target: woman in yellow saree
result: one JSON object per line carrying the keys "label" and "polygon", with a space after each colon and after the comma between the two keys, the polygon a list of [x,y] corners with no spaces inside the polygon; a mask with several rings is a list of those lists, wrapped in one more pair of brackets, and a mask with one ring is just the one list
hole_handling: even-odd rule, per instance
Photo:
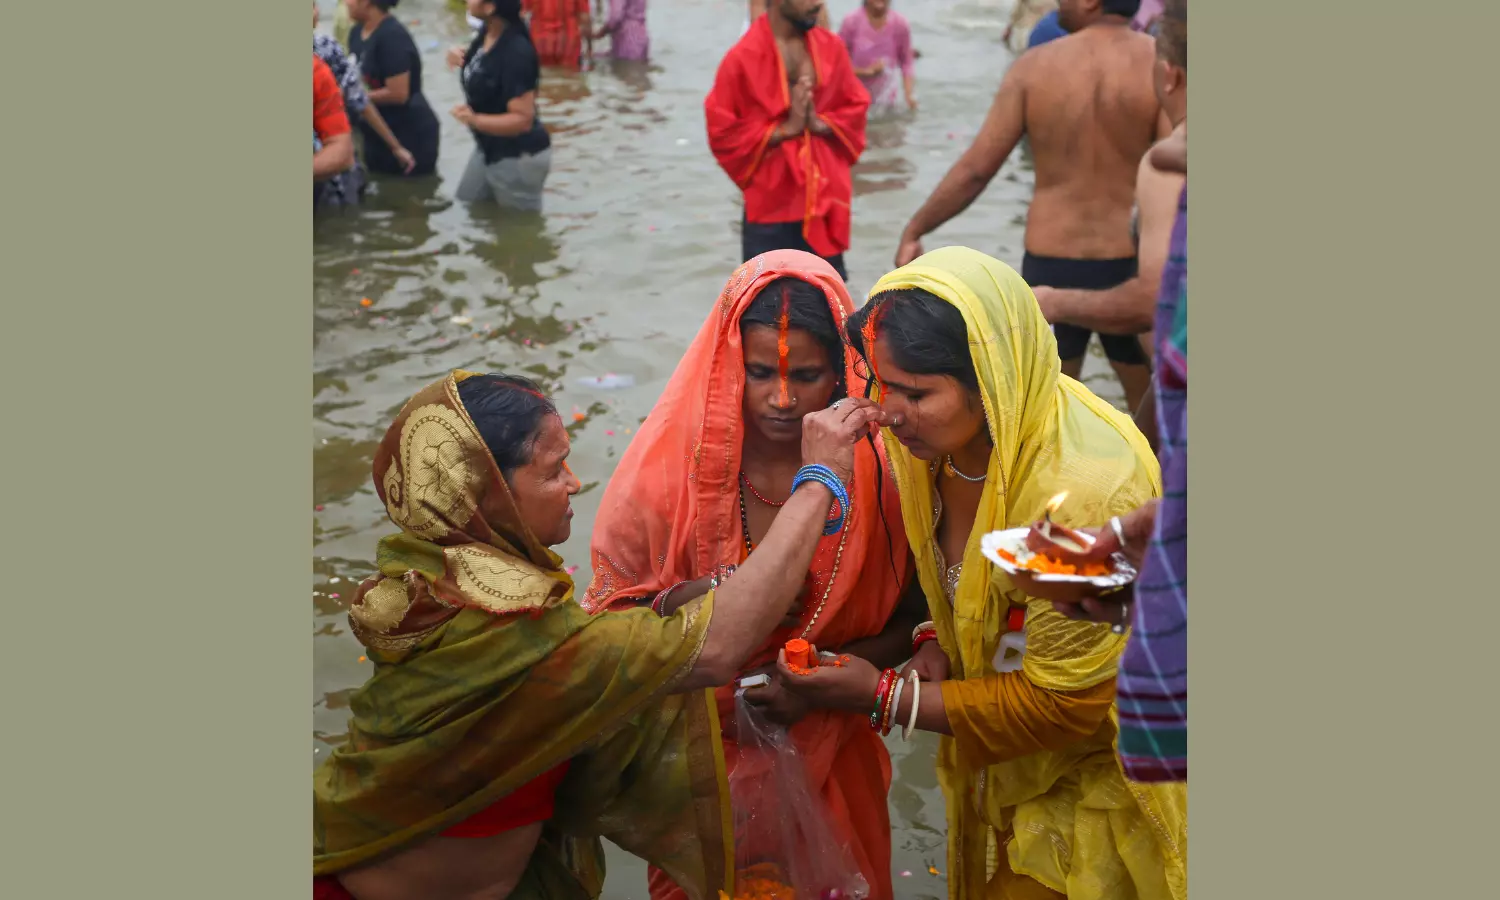
{"label": "woman in yellow saree", "polygon": [[[1028,286],[1011,267],[968,248],[942,248],[884,276],[848,324],[848,336],[869,367],[882,405],[897,420],[884,435],[901,496],[903,517],[937,638],[919,646],[888,720],[942,733],[937,767],[947,803],[949,890],[952,899],[1066,897],[1070,900],[1183,900],[1186,895],[1186,798],[1184,785],[1142,786],[1125,782],[1114,751],[1113,682],[1125,637],[1104,625],[1066,619],[1047,602],[1024,596],[979,553],[981,535],[1028,524],[1040,518],[1052,497],[1068,492],[1057,521],[1088,525],[1130,511],[1160,492],[1160,473],[1149,447],[1132,422],[1061,372],[1054,339]],[[821,705],[870,711],[880,677],[872,665],[856,663],[787,680]],[[1024,632],[1025,650],[1018,667],[1003,664],[1001,639],[1014,629]]]}
{"label": "woman in yellow saree", "polygon": [[[550,547],[567,539],[578,482],[566,464],[570,441],[553,404],[523,378],[456,372],[422,390],[402,408],[374,457],[375,487],[399,533],[379,542],[378,574],[360,586],[349,621],[376,668],[351,699],[350,737],[314,772],[314,898],[461,900],[591,900],[602,891],[602,836],[670,873],[694,900],[708,900],[733,889],[720,729],[710,687],[728,680],[783,617],[802,585],[801,572],[810,562],[834,495],[825,484],[804,486],[791,497],[761,546],[729,579],[667,618],[643,609],[592,617],[573,600],[573,584]],[[866,400],[805,420],[803,454],[848,482],[855,443],[883,414]]]}

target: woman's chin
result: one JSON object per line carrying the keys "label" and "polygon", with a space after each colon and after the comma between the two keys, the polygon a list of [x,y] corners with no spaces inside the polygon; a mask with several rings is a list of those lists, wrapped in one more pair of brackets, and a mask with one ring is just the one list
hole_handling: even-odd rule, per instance
{"label": "woman's chin", "polygon": [[943,455],[928,445],[919,440],[912,438],[903,438],[898,434],[896,434],[897,439],[902,445],[914,458],[928,462],[938,459]]}

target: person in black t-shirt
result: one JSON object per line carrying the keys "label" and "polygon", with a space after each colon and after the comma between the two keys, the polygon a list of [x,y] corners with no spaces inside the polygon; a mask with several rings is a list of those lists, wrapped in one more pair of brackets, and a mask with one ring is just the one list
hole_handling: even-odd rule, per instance
{"label": "person in black t-shirt", "polygon": [[485,23],[468,47],[452,47],[447,58],[450,68],[458,69],[467,102],[452,109],[452,116],[473,131],[477,145],[454,194],[462,202],[494,201],[505,207],[539,212],[551,158],[550,137],[536,113],[536,98],[539,76],[538,57],[527,27],[521,17],[521,0],[466,0],[469,14]]}
{"label": "person in black t-shirt", "polygon": [[356,25],[349,37],[349,51],[357,59],[367,87],[368,98],[377,106],[391,131],[417,161],[409,174],[381,138],[364,122],[360,122],[367,166],[371,171],[395,175],[429,175],[435,171],[439,147],[439,123],[422,92],[422,63],[416,46],[408,31],[389,13],[399,0],[346,0],[350,18]]}

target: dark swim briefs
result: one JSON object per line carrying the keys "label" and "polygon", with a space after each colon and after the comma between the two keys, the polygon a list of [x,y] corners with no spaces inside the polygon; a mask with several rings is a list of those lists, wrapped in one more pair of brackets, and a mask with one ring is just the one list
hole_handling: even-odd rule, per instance
{"label": "dark swim briefs", "polygon": [[[1074,259],[1039,256],[1027,252],[1023,258],[1021,275],[1029,285],[1054,287],[1062,289],[1105,290],[1115,287],[1135,277],[1139,268],[1136,257],[1099,260]],[[1149,360],[1137,335],[1113,335],[1100,333],[1101,342],[1109,361],[1122,364],[1149,365]],[[1080,359],[1086,351],[1092,330],[1068,324],[1054,324],[1054,329],[1060,360]]]}

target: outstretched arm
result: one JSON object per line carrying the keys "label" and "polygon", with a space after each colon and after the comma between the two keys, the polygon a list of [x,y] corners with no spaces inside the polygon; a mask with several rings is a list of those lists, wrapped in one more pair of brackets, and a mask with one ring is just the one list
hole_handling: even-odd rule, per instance
{"label": "outstretched arm", "polygon": [[[973,143],[948,172],[938,186],[905,227],[901,240],[903,247],[919,245],[922,238],[962,212],[982,193],[1024,134],[1024,83],[1021,75],[1027,63],[1024,57],[1012,66],[995,97],[984,123]],[[903,259],[898,255],[897,265],[905,265],[911,259]]]}

